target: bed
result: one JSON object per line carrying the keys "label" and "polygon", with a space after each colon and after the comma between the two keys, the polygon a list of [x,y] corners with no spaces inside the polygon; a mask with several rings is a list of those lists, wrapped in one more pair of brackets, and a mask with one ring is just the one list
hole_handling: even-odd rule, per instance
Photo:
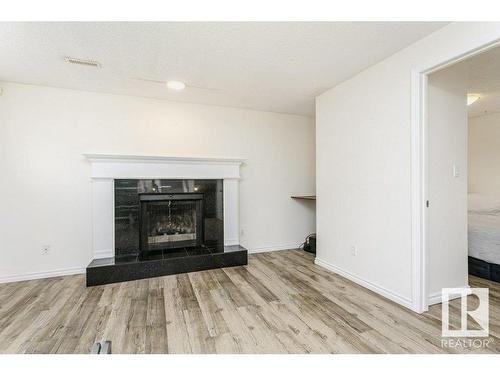
{"label": "bed", "polygon": [[500,197],[475,193],[469,195],[468,230],[469,273],[473,275],[495,281],[500,282]]}

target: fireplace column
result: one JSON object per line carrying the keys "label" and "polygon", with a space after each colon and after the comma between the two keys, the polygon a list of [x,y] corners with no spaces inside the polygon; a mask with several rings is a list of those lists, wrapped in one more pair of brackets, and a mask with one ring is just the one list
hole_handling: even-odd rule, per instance
{"label": "fireplace column", "polygon": [[239,179],[223,179],[223,189],[224,221],[224,243],[226,246],[239,245],[239,233],[240,229],[239,222]]}

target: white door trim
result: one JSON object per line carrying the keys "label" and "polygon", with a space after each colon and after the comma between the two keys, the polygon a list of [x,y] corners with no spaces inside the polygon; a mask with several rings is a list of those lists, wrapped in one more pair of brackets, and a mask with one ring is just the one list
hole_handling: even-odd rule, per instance
{"label": "white door trim", "polygon": [[428,197],[428,144],[427,140],[428,132],[427,110],[428,80],[428,75],[460,61],[500,45],[500,39],[497,38],[482,44],[477,47],[454,53],[438,62],[413,69],[411,75],[411,213],[412,291],[413,310],[420,313],[428,310],[429,303],[427,283],[428,277],[427,273],[428,247],[428,216],[426,210],[426,201]]}

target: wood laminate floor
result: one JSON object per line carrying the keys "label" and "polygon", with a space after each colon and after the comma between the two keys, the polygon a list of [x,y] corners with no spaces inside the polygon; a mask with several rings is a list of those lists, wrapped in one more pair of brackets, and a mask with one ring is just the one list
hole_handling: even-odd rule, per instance
{"label": "wood laminate floor", "polygon": [[[314,264],[312,255],[295,250],[249,255],[249,266],[206,271],[86,288],[83,275],[61,277],[0,285],[0,353],[88,353],[92,344],[97,341],[111,340],[113,353],[411,353],[500,352],[500,284],[471,277],[471,286],[490,288],[490,342],[487,348],[472,349],[441,347],[441,305],[432,306],[429,312],[422,315],[416,314],[368,290]],[[452,325],[458,322],[459,310],[456,304],[451,307]]]}

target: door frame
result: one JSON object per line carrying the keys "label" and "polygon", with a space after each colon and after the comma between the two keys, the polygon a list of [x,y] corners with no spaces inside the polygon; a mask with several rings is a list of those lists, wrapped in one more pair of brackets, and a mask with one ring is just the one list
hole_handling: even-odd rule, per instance
{"label": "door frame", "polygon": [[437,71],[493,48],[500,46],[500,37],[481,44],[475,48],[468,48],[463,51],[456,51],[438,62],[434,62],[411,70],[411,253],[412,275],[412,309],[420,314],[428,310],[428,266],[427,268],[429,246],[428,241],[428,216],[426,208],[429,187],[428,178],[428,106],[428,75]]}

